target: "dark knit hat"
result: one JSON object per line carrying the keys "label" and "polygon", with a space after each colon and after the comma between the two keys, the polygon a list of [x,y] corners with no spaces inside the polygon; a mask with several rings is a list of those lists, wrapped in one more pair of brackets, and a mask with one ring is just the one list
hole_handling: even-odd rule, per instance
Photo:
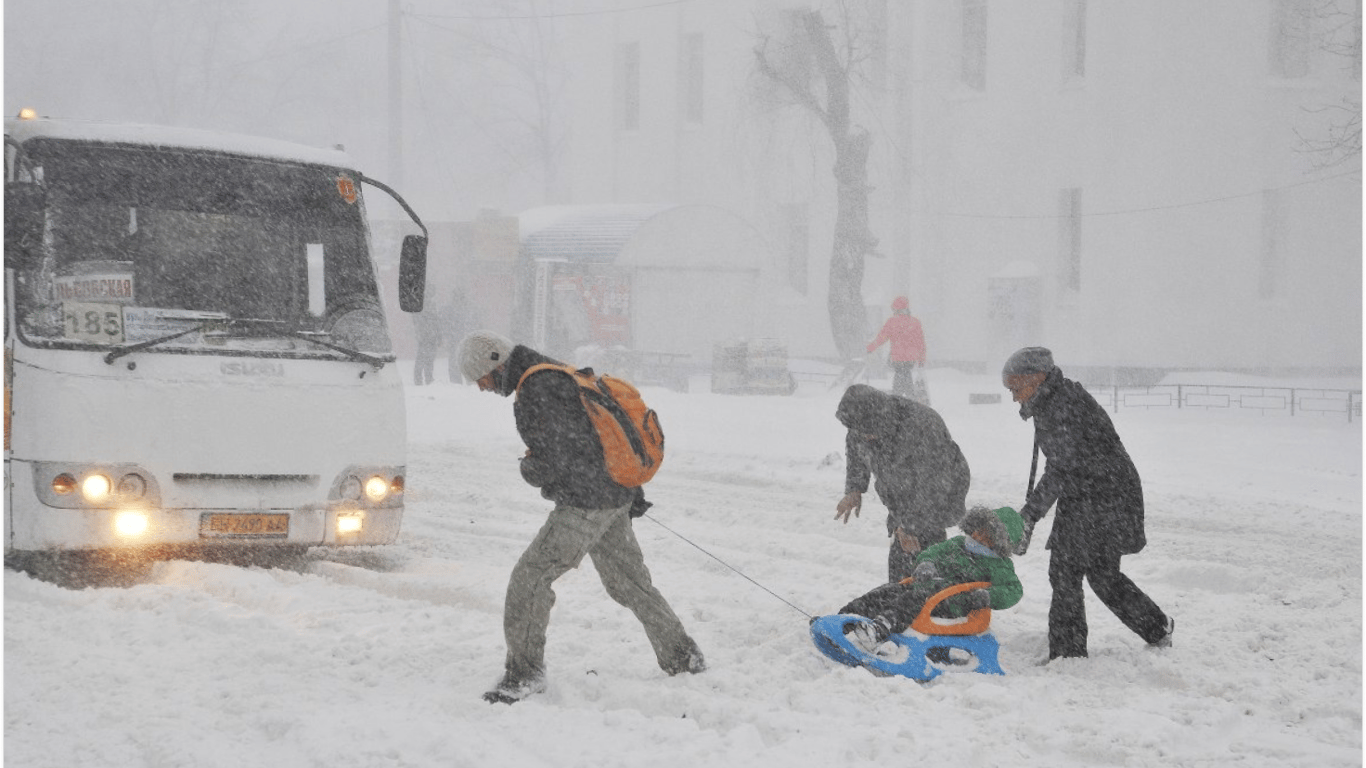
{"label": "dark knit hat", "polygon": [[1004,365],[1002,371],[1002,376],[1022,375],[1051,372],[1055,366],[1051,351],[1043,347],[1026,347],[1017,351],[1010,356]]}

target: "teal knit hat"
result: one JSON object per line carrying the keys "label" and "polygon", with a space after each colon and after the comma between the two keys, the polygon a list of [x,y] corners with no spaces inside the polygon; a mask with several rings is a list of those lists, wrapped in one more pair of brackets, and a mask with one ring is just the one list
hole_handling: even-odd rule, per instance
{"label": "teal knit hat", "polygon": [[995,510],[995,514],[1005,527],[1012,549],[1023,539],[1024,529],[1023,519],[1014,508],[1004,507]]}

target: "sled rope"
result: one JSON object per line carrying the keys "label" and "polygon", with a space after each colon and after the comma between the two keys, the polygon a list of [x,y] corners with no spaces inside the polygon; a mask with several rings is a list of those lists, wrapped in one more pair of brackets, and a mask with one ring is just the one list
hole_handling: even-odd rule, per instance
{"label": "sled rope", "polygon": [[697,549],[732,571],[808,618],[814,618],[811,614],[803,610],[781,596],[715,555],[657,520],[647,513],[643,516]]}

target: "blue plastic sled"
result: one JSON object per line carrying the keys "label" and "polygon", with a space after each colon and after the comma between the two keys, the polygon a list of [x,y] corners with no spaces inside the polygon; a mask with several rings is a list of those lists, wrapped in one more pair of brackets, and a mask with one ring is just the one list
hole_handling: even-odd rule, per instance
{"label": "blue plastic sled", "polygon": [[[947,670],[1005,675],[998,661],[999,643],[987,629],[990,619],[990,609],[975,610],[964,622],[946,623],[931,618],[931,611],[944,598],[972,588],[990,586],[982,583],[956,585],[937,594],[927,602],[921,613],[906,632],[889,635],[888,641],[896,645],[886,653],[873,656],[855,645],[845,636],[845,627],[852,623],[872,623],[867,617],[849,614],[837,614],[820,617],[811,623],[810,632],[817,649],[836,662],[850,666],[861,666],[877,674],[897,675],[923,682],[931,680]],[[959,649],[972,655],[974,661],[967,666],[955,664],[944,665],[930,660],[927,655],[932,648]]]}

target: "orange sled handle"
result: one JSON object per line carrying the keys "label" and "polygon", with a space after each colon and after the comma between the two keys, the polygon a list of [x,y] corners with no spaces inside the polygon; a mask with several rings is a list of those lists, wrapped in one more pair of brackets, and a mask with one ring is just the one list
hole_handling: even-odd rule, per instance
{"label": "orange sled handle", "polygon": [[991,588],[991,582],[971,582],[950,586],[930,597],[915,620],[910,625],[911,629],[924,635],[947,635],[956,636],[980,634],[989,628],[992,609],[988,607],[972,611],[967,615],[966,620],[959,623],[945,623],[932,617],[931,612],[944,600],[954,595],[978,588]]}

